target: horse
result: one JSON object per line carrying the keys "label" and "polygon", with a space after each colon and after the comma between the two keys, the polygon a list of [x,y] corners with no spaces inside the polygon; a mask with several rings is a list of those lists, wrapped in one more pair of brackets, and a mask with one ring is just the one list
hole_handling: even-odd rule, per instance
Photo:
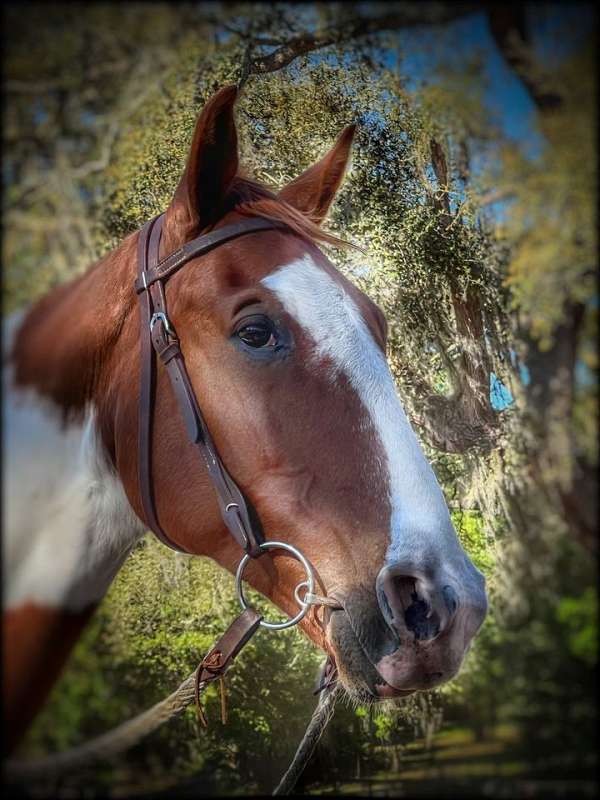
{"label": "horse", "polygon": [[[332,659],[345,692],[360,703],[398,698],[439,685],[455,676],[487,610],[485,580],[459,543],[442,491],[402,407],[386,359],[387,323],[379,307],[334,267],[318,245],[337,240],[321,227],[348,167],[355,125],[344,128],[329,153],[277,192],[245,176],[240,169],[235,118],[236,86],[226,86],[211,97],[199,114],[182,176],[162,220],[161,259],[202,234],[257,217],[274,224],[228,241],[191,259],[168,283],[169,318],[178,335],[192,388],[220,457],[245,498],[253,520],[264,536],[281,540],[302,552],[312,568],[318,591],[337,603],[308,609],[300,623],[305,634]],[[152,526],[139,482],[140,311],[136,298],[139,229],[85,272],[6,320],[4,363],[4,691],[6,742],[14,749],[44,703],[73,646],[129,553]],[[189,554],[207,556],[233,574],[240,559],[240,545],[229,535],[205,466],[189,439],[164,367],[157,366],[151,443],[155,512],[169,543]],[[271,550],[248,564],[244,579],[290,617],[298,611],[294,588],[304,576],[299,562]]]}

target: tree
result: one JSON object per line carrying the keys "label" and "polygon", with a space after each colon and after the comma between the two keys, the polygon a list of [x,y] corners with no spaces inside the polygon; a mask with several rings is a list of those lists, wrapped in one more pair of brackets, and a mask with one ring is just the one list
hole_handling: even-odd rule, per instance
{"label": "tree", "polygon": [[[515,150],[487,114],[483,96],[481,52],[445,54],[424,86],[408,89],[398,30],[426,28],[435,44],[452,21],[481,13],[479,5],[400,4],[381,6],[303,5],[166,6],[79,10],[33,5],[27,19],[13,7],[8,18],[13,34],[7,62],[6,308],[15,308],[69,277],[165,206],[179,177],[198,107],[215,89],[232,80],[244,85],[238,111],[244,163],[257,179],[278,188],[320,156],[344,125],[358,121],[353,165],[330,218],[331,229],[367,250],[330,250],[333,261],[384,308],[389,324],[389,357],[401,396],[447,494],[460,538],[488,577],[493,610],[459,679],[421,706],[411,700],[398,711],[341,708],[306,778],[307,784],[334,772],[332,749],[343,768],[386,766],[382,742],[396,748],[412,740],[419,718],[432,729],[440,703],[447,719],[473,721],[483,736],[500,720],[516,720],[526,736],[547,725],[542,756],[558,752],[567,729],[570,749],[562,763],[586,768],[592,749],[590,695],[596,610],[592,562],[576,543],[592,548],[596,510],[585,497],[595,483],[596,369],[593,205],[595,173],[594,127],[588,114],[595,90],[591,48],[584,48],[554,70],[541,66],[531,44],[527,15],[499,4],[484,9],[497,47],[532,96],[545,146],[535,160]],[[103,730],[165,694],[192,665],[235,610],[233,597],[205,562],[188,566],[149,543],[136,551],[107,598],[29,745],[54,749]],[[195,774],[214,791],[235,790],[242,774],[264,791],[276,782],[264,764],[281,768],[299,738],[318,656],[299,635],[250,647],[231,677],[231,727],[198,733],[192,711],[119,764],[116,771],[95,772],[92,780],[139,783],[144,775],[158,777],[171,763],[178,776]],[[511,393],[500,411],[489,402],[492,375]],[[508,204],[501,224],[492,212],[499,197]],[[217,695],[208,694],[208,716],[218,718]],[[274,675],[268,695],[256,675]],[[217,605],[228,618],[214,626]],[[71,33],[59,37],[66,15]],[[291,688],[279,678],[292,673]]]}

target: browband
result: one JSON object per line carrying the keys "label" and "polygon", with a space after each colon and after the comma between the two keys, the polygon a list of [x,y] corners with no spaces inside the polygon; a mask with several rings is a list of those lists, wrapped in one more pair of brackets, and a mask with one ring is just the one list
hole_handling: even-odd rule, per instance
{"label": "browband", "polygon": [[[142,292],[157,281],[167,279],[186,263],[190,260],[209,251],[219,245],[250,232],[284,227],[283,223],[279,223],[264,218],[256,217],[228,225],[195,238],[154,265],[141,269],[139,276],[135,283],[136,293]],[[154,219],[162,219],[162,215]]]}

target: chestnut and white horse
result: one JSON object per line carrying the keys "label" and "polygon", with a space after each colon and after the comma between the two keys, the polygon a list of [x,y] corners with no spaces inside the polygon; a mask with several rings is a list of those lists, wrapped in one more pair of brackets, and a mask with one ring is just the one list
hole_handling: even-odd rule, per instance
{"label": "chestnut and white horse", "polygon": [[[312,610],[300,623],[308,636],[335,660],[345,690],[361,700],[396,697],[438,685],[455,675],[487,609],[484,581],[459,544],[441,489],[400,404],[386,360],[386,321],[377,306],[334,268],[316,244],[328,238],[319,227],[339,187],[348,162],[354,127],[346,128],[325,157],[276,194],[239,175],[233,87],[225,87],[210,99],[197,121],[187,165],[164,219],[160,257],[201,233],[252,216],[270,217],[288,225],[231,241],[196,259],[170,280],[166,294],[193,386],[221,457],[260,520],[267,538],[283,539],[302,551],[314,567],[320,592],[339,599],[344,610]],[[57,288],[28,310],[6,321],[4,365],[4,697],[8,742],[16,744],[41,706],[77,638],[127,556],[146,529],[137,478],[137,433],[140,360],[139,313],[134,287],[138,231],[83,275]],[[158,370],[153,448],[155,503],[164,531],[188,552],[209,556],[233,572],[242,553],[225,529],[207,473],[187,437],[163,368]],[[246,580],[290,615],[298,611],[292,590],[303,577],[296,561],[267,554],[249,565]]]}

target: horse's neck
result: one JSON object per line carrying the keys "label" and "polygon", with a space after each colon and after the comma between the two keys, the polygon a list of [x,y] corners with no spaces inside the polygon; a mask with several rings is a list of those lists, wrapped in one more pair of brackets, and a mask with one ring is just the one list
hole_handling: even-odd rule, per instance
{"label": "horse's neck", "polygon": [[117,249],[96,264],[79,278],[54,289],[33,306],[24,316],[15,338],[12,358],[15,384],[22,387],[31,387],[45,398],[52,401],[64,416],[81,417],[88,402],[94,398],[103,366],[116,342],[134,302],[132,265],[135,261],[135,237],[131,236]]}
{"label": "horse's neck", "polygon": [[[73,283],[55,290],[19,319],[8,319],[7,354],[3,368],[4,412],[3,543],[5,634],[5,716],[14,733],[28,722],[49,689],[77,636],[144,528],[131,509],[99,433],[96,391],[103,365],[127,315],[131,301],[122,249]],[[123,247],[132,247],[131,239]]]}

